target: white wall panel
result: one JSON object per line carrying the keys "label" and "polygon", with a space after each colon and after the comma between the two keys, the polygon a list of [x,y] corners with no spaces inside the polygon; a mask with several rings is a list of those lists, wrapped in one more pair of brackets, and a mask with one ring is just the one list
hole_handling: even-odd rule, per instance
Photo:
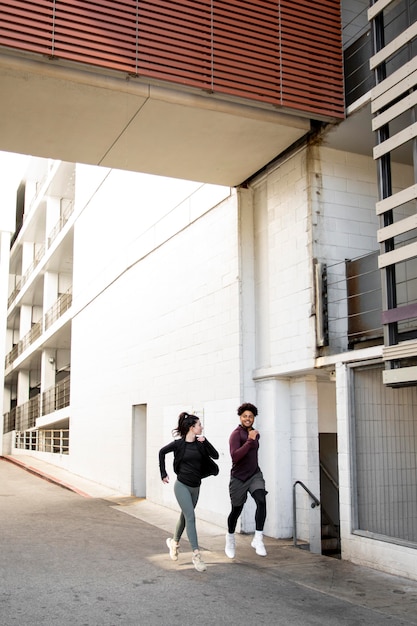
{"label": "white wall panel", "polygon": [[[200,197],[205,208],[199,212],[196,203],[201,186],[185,185],[180,203],[176,189],[168,197],[154,176],[155,192],[153,198],[148,188],[142,199],[140,184],[135,195],[129,188],[130,205],[126,203],[129,175],[123,172],[117,189],[126,188],[118,195],[114,190],[116,172],[101,181],[100,192],[94,195],[79,216],[76,226],[74,255],[78,264],[74,277],[75,314],[72,327],[71,432],[71,463],[78,473],[126,493],[131,489],[132,405],[147,404],[147,498],[176,508],[171,486],[165,487],[160,480],[157,455],[160,447],[170,441],[180,410],[193,410],[203,415],[206,435],[220,452],[221,474],[204,482],[199,506],[203,515],[219,517],[219,523],[224,523],[227,511],[229,468],[228,436],[238,422],[235,410],[240,402],[239,294],[237,201],[228,188],[206,187]],[[143,251],[141,233],[153,230],[154,248]],[[95,245],[95,226],[98,222],[100,245]],[[101,215],[111,213],[113,219],[100,221]],[[190,191],[196,191],[193,201],[189,199]],[[134,263],[135,240],[139,242]],[[223,203],[210,211],[223,198]]]}

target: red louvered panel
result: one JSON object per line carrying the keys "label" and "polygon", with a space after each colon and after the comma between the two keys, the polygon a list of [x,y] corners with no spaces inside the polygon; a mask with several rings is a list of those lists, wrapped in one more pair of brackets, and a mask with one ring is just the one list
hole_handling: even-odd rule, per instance
{"label": "red louvered panel", "polygon": [[[320,46],[317,42],[305,39],[309,33],[305,30],[302,40],[298,34],[290,38],[291,37],[282,36],[282,43],[284,54],[288,57],[294,57],[300,66],[310,64],[314,59],[322,61],[323,59],[327,59],[328,63],[336,67],[341,67],[341,60],[334,57],[333,53],[335,46],[327,39]],[[323,39],[325,39],[325,35],[323,33]]]}
{"label": "red louvered panel", "polygon": [[322,115],[332,115],[341,119],[344,115],[342,53],[340,23],[340,0],[317,0],[313,3],[309,0],[281,0],[282,31],[281,31],[283,55],[282,60],[282,105]]}
{"label": "red louvered panel", "polygon": [[280,60],[277,1],[269,0],[257,2],[231,0],[214,2],[213,43],[213,83],[215,92],[248,98],[272,104],[279,104],[280,88]]}
{"label": "red louvered panel", "polygon": [[344,107],[339,0],[182,0],[9,0],[7,6],[0,6],[0,45],[74,62],[87,64],[149,78],[271,104],[322,116],[343,117]]}
{"label": "red louvered panel", "polygon": [[55,0],[54,53],[57,57],[72,61],[81,61],[107,68],[135,73],[137,47],[137,30],[136,26],[137,6],[136,0],[103,0],[99,2],[92,2],[85,0]]}
{"label": "red louvered panel", "polygon": [[[139,38],[138,75],[177,83],[210,91],[212,87],[211,30],[211,0],[185,0],[181,1],[159,0],[160,1],[139,2]],[[165,42],[161,48],[161,41]]]}
{"label": "red louvered panel", "polygon": [[156,29],[149,28],[145,30],[141,24],[140,42],[139,51],[140,55],[147,54],[168,58],[180,55],[184,52],[185,55],[192,55],[193,59],[198,59],[203,63],[210,60],[210,54],[211,44],[210,37],[204,32],[197,37],[193,34],[190,34],[189,30],[180,26],[167,36],[166,30]]}
{"label": "red louvered panel", "polygon": [[289,23],[295,24],[299,24],[303,23],[307,25],[312,24],[313,22],[317,23],[319,27],[326,23],[332,29],[338,31],[340,27],[340,2],[333,0],[314,0],[314,3],[307,0],[281,0],[280,5],[284,9]]}
{"label": "red louvered panel", "polygon": [[7,4],[3,3],[0,6],[0,45],[37,53],[47,55],[51,54],[52,27],[53,15],[53,6],[50,0],[37,0],[32,2],[24,0],[8,0]]}

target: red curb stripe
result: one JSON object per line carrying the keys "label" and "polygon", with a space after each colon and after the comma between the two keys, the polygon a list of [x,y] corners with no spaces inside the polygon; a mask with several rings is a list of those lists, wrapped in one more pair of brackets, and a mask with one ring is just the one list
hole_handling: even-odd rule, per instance
{"label": "red curb stripe", "polygon": [[23,469],[47,481],[55,484],[61,487],[76,493],[84,497],[89,498],[93,497],[87,493],[71,485],[52,476],[45,473],[38,469],[28,465],[21,461],[14,458],[10,456],[2,456],[3,459],[17,465]]}

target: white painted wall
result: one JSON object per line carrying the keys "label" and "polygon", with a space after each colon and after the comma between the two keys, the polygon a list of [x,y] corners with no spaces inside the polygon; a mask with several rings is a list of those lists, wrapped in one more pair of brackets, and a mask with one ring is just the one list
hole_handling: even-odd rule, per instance
{"label": "white painted wall", "polygon": [[256,331],[257,341],[256,367],[260,369],[275,366],[282,370],[301,369],[306,366],[312,367],[315,349],[314,320],[311,315],[313,298],[311,234],[309,211],[306,151],[298,153],[280,165],[257,183],[254,190],[255,228],[255,238],[257,321]]}
{"label": "white painted wall", "polygon": [[335,382],[323,380],[318,380],[318,407],[319,433],[336,433],[337,431],[336,394],[336,387]]}
{"label": "white painted wall", "polygon": [[[171,434],[181,410],[194,410],[203,415],[205,434],[221,454],[219,477],[205,479],[199,504],[199,515],[223,524],[228,513],[228,484],[230,465],[227,439],[237,422],[236,409],[240,402],[238,221],[237,198],[229,189],[188,183],[182,193],[173,189],[170,195],[154,176],[152,194],[148,177],[144,177],[144,196],[138,175],[111,171],[87,180],[86,186],[98,190],[93,196],[85,191],[76,197],[89,203],[77,207],[78,218],[75,226],[72,341],[71,408],[71,466],[79,474],[125,493],[131,492],[132,407],[141,403],[147,405],[147,498],[177,509],[172,486],[164,486],[159,477],[158,450],[173,438]],[[77,180],[83,190],[83,176],[89,177],[89,168],[78,168]]]}

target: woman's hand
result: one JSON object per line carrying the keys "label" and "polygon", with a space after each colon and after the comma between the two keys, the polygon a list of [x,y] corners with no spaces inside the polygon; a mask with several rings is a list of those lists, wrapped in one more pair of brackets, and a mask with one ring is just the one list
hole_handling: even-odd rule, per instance
{"label": "woman's hand", "polygon": [[199,441],[201,443],[205,441],[205,437],[202,435],[200,435],[196,437],[197,441]]}
{"label": "woman's hand", "polygon": [[166,476],[162,479],[162,482],[166,484],[169,483],[169,477],[168,475]]}

